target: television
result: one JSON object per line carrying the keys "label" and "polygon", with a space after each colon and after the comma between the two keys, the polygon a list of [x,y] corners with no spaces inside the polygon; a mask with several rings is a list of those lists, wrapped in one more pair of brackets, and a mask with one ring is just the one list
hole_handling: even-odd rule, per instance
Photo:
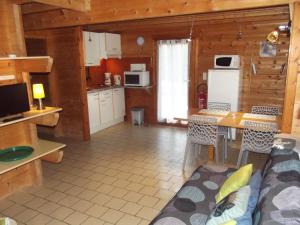
{"label": "television", "polygon": [[22,113],[30,110],[30,108],[26,83],[20,83],[16,84],[0,86],[0,117],[4,117],[8,116]]}

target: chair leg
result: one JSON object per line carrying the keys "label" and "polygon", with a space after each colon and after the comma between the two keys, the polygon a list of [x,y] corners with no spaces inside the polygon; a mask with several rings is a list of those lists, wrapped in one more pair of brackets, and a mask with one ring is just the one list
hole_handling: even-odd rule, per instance
{"label": "chair leg", "polygon": [[216,146],[214,146],[215,152],[215,159],[216,163],[219,163],[219,158],[218,153],[219,155],[218,150],[218,143],[217,141]]}
{"label": "chair leg", "polygon": [[222,140],[222,162],[224,165],[225,155],[225,146],[226,140],[225,142],[226,138],[226,135],[223,135],[225,136],[221,136],[223,137]]}
{"label": "chair leg", "polygon": [[242,149],[240,149],[240,152],[238,158],[237,164],[237,168],[239,168],[240,167],[243,156],[244,150]]}
{"label": "chair leg", "polygon": [[232,129],[230,128],[228,128],[229,138],[230,136],[230,141],[232,141]]}
{"label": "chair leg", "polygon": [[[224,141],[225,141],[225,158],[227,161],[228,155],[228,140],[226,137]],[[229,130],[228,131],[229,133]]]}
{"label": "chair leg", "polygon": [[186,145],[184,157],[182,170],[184,171],[185,170],[185,166],[187,158],[187,154],[188,155],[191,143],[189,139],[188,138]]}
{"label": "chair leg", "polygon": [[244,151],[244,153],[242,163],[243,165],[247,164],[248,159],[249,151]]}

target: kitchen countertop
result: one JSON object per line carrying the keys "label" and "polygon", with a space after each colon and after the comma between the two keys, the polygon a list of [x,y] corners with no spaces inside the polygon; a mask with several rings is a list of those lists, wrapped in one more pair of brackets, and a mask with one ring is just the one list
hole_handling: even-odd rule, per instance
{"label": "kitchen countertop", "polygon": [[93,86],[87,87],[87,91],[88,93],[92,93],[98,91],[113,89],[118,88],[124,88],[124,86],[120,85],[107,86],[103,85],[96,85],[98,86]]}

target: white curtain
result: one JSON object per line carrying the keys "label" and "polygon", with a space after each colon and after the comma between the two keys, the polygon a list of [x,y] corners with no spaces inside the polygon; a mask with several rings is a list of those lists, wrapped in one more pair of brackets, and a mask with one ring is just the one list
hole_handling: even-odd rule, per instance
{"label": "white curtain", "polygon": [[165,41],[159,41],[158,44],[158,101],[158,120],[161,122],[172,122],[174,119],[174,117],[183,118],[187,118],[188,104],[188,100],[189,58],[189,42],[186,40],[169,40]]}

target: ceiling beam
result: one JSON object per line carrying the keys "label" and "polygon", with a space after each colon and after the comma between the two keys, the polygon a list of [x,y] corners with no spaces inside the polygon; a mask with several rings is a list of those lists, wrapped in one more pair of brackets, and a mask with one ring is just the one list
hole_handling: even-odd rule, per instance
{"label": "ceiling beam", "polygon": [[23,16],[25,30],[34,30],[82,25],[94,24],[110,22],[140,19],[162,17],[171,16],[192,14],[212,12],[236,10],[270,7],[274,6],[287,5],[296,0],[200,0],[171,0],[173,1],[145,0],[140,1],[132,0],[121,1],[119,0],[91,0],[91,11],[83,13],[72,11],[64,11],[56,10],[40,13],[27,14]]}
{"label": "ceiling beam", "polygon": [[68,9],[80,12],[87,12],[91,10],[91,4],[90,0],[23,0],[20,2],[25,3],[39,3],[47,5],[65,9]]}

